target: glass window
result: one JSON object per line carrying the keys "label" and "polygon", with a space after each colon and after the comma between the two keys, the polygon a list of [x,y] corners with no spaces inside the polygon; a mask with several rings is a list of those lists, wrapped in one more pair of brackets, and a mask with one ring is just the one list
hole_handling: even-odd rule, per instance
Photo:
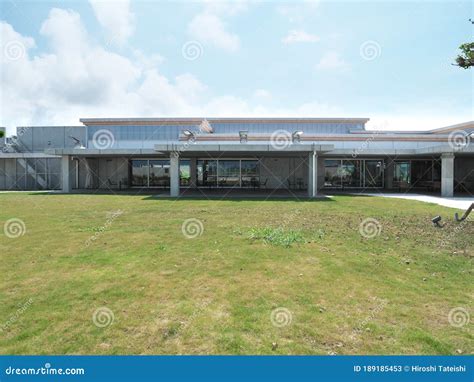
{"label": "glass window", "polygon": [[365,160],[365,187],[375,187],[379,188],[383,187],[384,162],[380,160]]}
{"label": "glass window", "polygon": [[259,168],[259,164],[258,160],[241,160],[241,186],[246,187],[259,188],[260,186]]}
{"label": "glass window", "polygon": [[361,187],[361,160],[343,160],[341,169],[341,174],[342,178],[341,180],[344,187]]}
{"label": "glass window", "polygon": [[168,160],[149,160],[149,187],[169,187],[170,183],[170,177],[169,173],[170,161]]}
{"label": "glass window", "polygon": [[341,160],[325,160],[325,181],[324,186],[327,187],[341,187]]}
{"label": "glass window", "polygon": [[146,160],[132,160],[132,186],[148,187],[148,161]]}
{"label": "glass window", "polygon": [[218,183],[219,187],[240,187],[240,160],[218,160]]}
{"label": "glass window", "polygon": [[217,160],[198,160],[197,165],[197,178],[198,186],[211,187],[217,187]]}
{"label": "glass window", "polygon": [[180,185],[185,187],[190,185],[191,179],[190,165],[190,161],[188,160],[180,160],[180,165],[179,169],[180,175]]}
{"label": "glass window", "polygon": [[427,181],[431,182],[433,178],[433,164],[432,160],[413,160],[411,163],[411,179],[414,186],[420,182],[427,182]]}
{"label": "glass window", "polygon": [[402,162],[395,162],[394,169],[394,174],[393,181],[399,185],[409,185],[411,180],[410,176],[411,168],[410,161],[404,161]]}

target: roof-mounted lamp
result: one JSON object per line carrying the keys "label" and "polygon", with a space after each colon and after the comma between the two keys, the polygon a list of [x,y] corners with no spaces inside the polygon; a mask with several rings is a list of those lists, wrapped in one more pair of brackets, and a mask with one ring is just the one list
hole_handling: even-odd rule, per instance
{"label": "roof-mounted lamp", "polygon": [[194,141],[196,137],[195,138],[195,134],[192,131],[188,130],[184,130],[182,131],[183,135],[185,135],[188,141]]}
{"label": "roof-mounted lamp", "polygon": [[300,143],[301,139],[302,134],[303,136],[303,131],[295,131],[294,133],[293,131],[292,138],[292,142],[295,143]]}
{"label": "roof-mounted lamp", "polygon": [[85,149],[85,147],[79,139],[75,137],[71,136],[68,137],[73,140],[75,143],[75,144],[74,148],[77,149]]}

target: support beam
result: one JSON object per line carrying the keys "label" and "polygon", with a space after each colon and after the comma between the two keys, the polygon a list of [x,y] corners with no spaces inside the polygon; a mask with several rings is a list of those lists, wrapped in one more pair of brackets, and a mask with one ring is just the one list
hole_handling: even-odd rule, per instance
{"label": "support beam", "polygon": [[70,193],[71,191],[71,163],[70,156],[66,155],[64,155],[61,160],[62,176],[62,192],[65,193]]}
{"label": "support beam", "polygon": [[308,196],[311,197],[316,197],[317,195],[317,180],[318,176],[317,165],[317,156],[316,152],[313,152],[309,154],[308,159]]}
{"label": "support beam", "polygon": [[179,154],[177,153],[171,153],[170,160],[170,196],[173,197],[178,197],[180,192],[180,185],[179,162]]}
{"label": "support beam", "polygon": [[447,154],[442,154],[441,159],[441,195],[444,197],[452,197],[454,193],[454,154],[450,153],[445,153]]}

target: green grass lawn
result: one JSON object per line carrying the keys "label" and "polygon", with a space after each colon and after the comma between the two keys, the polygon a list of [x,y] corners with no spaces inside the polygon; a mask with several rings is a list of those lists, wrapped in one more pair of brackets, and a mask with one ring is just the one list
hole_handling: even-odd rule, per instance
{"label": "green grass lawn", "polygon": [[[329,201],[163,200],[147,196],[111,195],[63,195],[0,193],[0,353],[5,354],[457,354],[473,353],[472,325],[463,312],[472,313],[473,287],[474,223],[470,221],[462,225],[452,220],[456,210],[413,201],[367,197],[338,196]],[[368,218],[376,219],[375,230],[366,231],[376,236],[368,238],[360,234],[360,223]],[[4,223],[13,218],[21,219],[26,230],[16,239],[18,233],[11,224],[4,233]],[[438,213],[449,223],[442,229],[433,227],[430,221]],[[186,219],[198,219],[186,229],[187,238],[181,230]],[[455,322],[464,326],[451,325],[448,317],[451,311]]]}

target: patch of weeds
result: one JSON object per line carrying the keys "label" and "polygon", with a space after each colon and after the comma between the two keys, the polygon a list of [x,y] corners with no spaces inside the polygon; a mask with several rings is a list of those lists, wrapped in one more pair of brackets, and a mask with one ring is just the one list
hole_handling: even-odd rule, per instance
{"label": "patch of weeds", "polygon": [[180,323],[173,323],[163,331],[163,339],[166,340],[174,337],[177,335],[178,335],[181,325]]}
{"label": "patch of weeds", "polygon": [[293,243],[301,243],[305,242],[304,237],[300,231],[294,230],[284,230],[283,228],[263,227],[258,227],[250,229],[248,236],[250,240],[263,240],[265,243],[275,245],[286,247],[290,247]]}

